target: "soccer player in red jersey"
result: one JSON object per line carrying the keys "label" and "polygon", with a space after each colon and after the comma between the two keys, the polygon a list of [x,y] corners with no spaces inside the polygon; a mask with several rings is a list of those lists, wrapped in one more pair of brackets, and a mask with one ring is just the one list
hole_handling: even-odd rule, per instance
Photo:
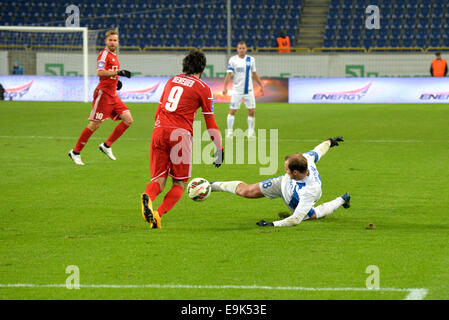
{"label": "soccer player in red jersey", "polygon": [[[171,209],[181,197],[186,187],[187,182],[191,175],[192,159],[192,145],[193,123],[197,109],[201,107],[210,136],[217,149],[214,155],[216,159],[214,165],[219,168],[222,163],[224,154],[220,133],[214,117],[213,106],[213,93],[210,87],[199,79],[206,65],[206,58],[203,52],[192,50],[183,60],[183,73],[170,79],[165,86],[155,117],[155,124],[151,142],[150,161],[151,181],[147,186],[145,192],[141,195],[142,213],[145,220],[149,223],[151,228],[161,228],[161,217]],[[168,175],[173,179],[172,187],[165,196],[157,210],[153,210],[153,202],[164,189]]]}
{"label": "soccer player in red jersey", "polygon": [[80,153],[93,133],[101,126],[101,122],[110,118],[115,121],[122,120],[115,128],[107,140],[99,145],[99,149],[104,153],[112,160],[116,160],[111,149],[111,145],[126,131],[133,121],[130,111],[118,96],[116,91],[121,88],[122,84],[119,80],[119,76],[131,77],[130,71],[124,70],[120,70],[120,64],[117,55],[117,48],[119,44],[118,32],[115,30],[106,31],[105,40],[106,48],[100,54],[97,59],[97,74],[101,79],[94,92],[93,101],[93,107],[89,117],[89,125],[84,129],[75,146],[68,154],[71,159],[78,165],[84,165],[81,159]]}

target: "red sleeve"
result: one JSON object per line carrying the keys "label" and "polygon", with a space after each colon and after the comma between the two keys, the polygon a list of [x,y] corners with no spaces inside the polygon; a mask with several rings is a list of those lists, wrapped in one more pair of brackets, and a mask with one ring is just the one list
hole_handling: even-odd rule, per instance
{"label": "red sleeve", "polygon": [[206,86],[202,91],[201,89],[200,98],[201,102],[202,114],[204,115],[207,128],[212,140],[215,144],[218,150],[223,149],[220,133],[217,125],[215,120],[213,106],[213,93],[210,87]]}
{"label": "red sleeve", "polygon": [[106,70],[107,66],[107,51],[103,50],[99,55],[97,58],[97,70]]}
{"label": "red sleeve", "polygon": [[205,119],[205,122],[212,141],[213,141],[217,148],[217,150],[219,150],[223,149],[220,132],[214,116],[212,115],[204,115]]}
{"label": "red sleeve", "polygon": [[213,105],[213,93],[210,87],[206,86],[201,92],[200,96],[202,112],[203,115],[211,114],[213,115],[214,114]]}

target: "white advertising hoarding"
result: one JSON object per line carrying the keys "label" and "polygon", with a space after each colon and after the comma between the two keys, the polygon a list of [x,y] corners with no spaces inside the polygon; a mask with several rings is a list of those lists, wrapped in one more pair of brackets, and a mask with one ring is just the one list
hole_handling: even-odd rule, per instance
{"label": "white advertising hoarding", "polygon": [[292,103],[449,103],[449,78],[433,78],[427,77],[425,78],[329,78],[325,79],[307,78],[289,78],[289,102]]}
{"label": "white advertising hoarding", "polygon": [[[13,76],[0,76],[0,81],[6,90],[5,96],[5,100],[40,101],[83,101],[83,77],[77,76],[19,76],[15,75]],[[135,78],[121,80],[123,84],[123,87],[119,94],[123,101],[128,102],[141,102],[158,103],[166,82],[169,78],[154,77],[150,78],[137,77]],[[98,83],[98,77],[89,77],[88,94],[90,102],[93,98],[93,93]]]}

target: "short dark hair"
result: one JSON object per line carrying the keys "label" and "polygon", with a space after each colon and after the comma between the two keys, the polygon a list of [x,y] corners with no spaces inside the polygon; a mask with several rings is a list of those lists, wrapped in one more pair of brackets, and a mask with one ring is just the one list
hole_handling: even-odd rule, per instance
{"label": "short dark hair", "polygon": [[206,58],[204,53],[196,49],[193,49],[184,57],[182,65],[183,65],[183,70],[182,68],[183,73],[190,75],[193,74],[200,74],[204,71],[206,64]]}
{"label": "short dark hair", "polygon": [[289,155],[285,157],[285,161],[288,161],[287,165],[290,171],[298,170],[300,173],[304,173],[308,171],[308,166],[307,159],[300,153],[294,153],[296,154]]}
{"label": "short dark hair", "polygon": [[440,52],[436,52],[435,54],[436,56],[440,56],[442,54]]}
{"label": "short dark hair", "polygon": [[242,40],[238,42],[237,45],[238,46],[239,45],[243,45],[247,46],[246,42]]}

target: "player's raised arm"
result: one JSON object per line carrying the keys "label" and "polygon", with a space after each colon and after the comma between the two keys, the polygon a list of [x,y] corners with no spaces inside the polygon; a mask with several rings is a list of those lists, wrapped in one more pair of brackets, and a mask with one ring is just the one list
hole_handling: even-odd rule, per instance
{"label": "player's raised arm", "polygon": [[331,147],[337,146],[340,144],[337,142],[342,142],[344,141],[342,136],[337,136],[339,137],[330,138],[318,145],[311,151],[304,153],[314,157],[314,162],[318,162],[321,158],[323,156],[324,156]]}

